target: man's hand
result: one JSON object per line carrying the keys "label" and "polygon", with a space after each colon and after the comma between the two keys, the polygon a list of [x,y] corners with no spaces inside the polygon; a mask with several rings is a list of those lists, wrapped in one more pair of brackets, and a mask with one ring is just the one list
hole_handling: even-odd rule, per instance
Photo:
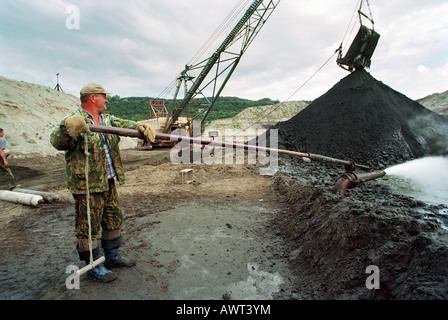
{"label": "man's hand", "polygon": [[3,160],[4,166],[5,167],[9,166],[8,165],[8,163],[6,155],[4,150],[2,149],[0,149],[0,158],[2,162]]}
{"label": "man's hand", "polygon": [[146,141],[155,142],[156,134],[156,132],[154,128],[148,124],[142,124],[137,127],[137,128],[144,136]]}
{"label": "man's hand", "polygon": [[86,130],[87,130],[88,127],[85,120],[82,116],[78,115],[74,115],[69,117],[65,119],[65,124],[68,134],[72,137]]}

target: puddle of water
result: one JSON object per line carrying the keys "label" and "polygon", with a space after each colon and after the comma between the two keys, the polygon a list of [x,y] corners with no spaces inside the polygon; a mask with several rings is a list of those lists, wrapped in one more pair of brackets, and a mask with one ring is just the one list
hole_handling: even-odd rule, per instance
{"label": "puddle of water", "polygon": [[228,285],[225,292],[229,294],[231,299],[240,300],[269,300],[273,298],[273,294],[278,292],[281,286],[284,282],[282,278],[278,272],[270,273],[265,271],[259,270],[259,265],[255,263],[247,263],[247,270],[249,274],[247,280],[238,282],[238,283]]}

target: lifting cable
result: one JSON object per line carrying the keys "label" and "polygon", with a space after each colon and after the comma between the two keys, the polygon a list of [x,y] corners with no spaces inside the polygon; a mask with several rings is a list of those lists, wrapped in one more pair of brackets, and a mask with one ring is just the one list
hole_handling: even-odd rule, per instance
{"label": "lifting cable", "polygon": [[247,6],[248,0],[241,0],[235,7],[228,15],[204,44],[196,53],[193,57],[189,62],[188,65],[193,65],[197,63],[197,62],[213,44],[217,41],[221,34],[228,30],[231,25],[241,14],[245,10]]}
{"label": "lifting cable", "polygon": [[[374,21],[372,12],[369,1],[367,0],[366,1],[369,12],[370,17],[369,17],[365,14],[362,11],[363,0],[361,0],[361,2],[358,13],[359,13],[359,18],[361,26],[363,24],[361,15],[362,16],[366,17],[372,24],[372,26],[374,26]],[[371,28],[373,29],[373,27]]]}
{"label": "lifting cable", "polygon": [[[212,45],[216,43],[219,38],[225,31],[229,30],[229,26],[238,18],[240,17],[242,13],[247,9],[248,4],[254,0],[240,0],[238,4],[234,8],[221,23],[218,27],[213,33],[201,47],[193,56],[187,64],[188,65],[195,65],[204,54],[210,49]],[[168,95],[173,89],[176,86],[177,78],[181,75],[177,74],[175,78],[158,96],[158,98],[162,98]]]}
{"label": "lifting cable", "polygon": [[[363,13],[362,10],[364,0],[359,0],[357,5],[356,6],[349,23],[347,29],[341,42],[340,49],[342,55],[342,49],[344,42],[350,38],[353,33],[355,26],[355,22],[354,24],[353,20],[355,16],[358,12],[358,16],[360,25],[363,25],[362,20],[362,16],[366,17],[372,24],[373,27],[374,23],[373,16],[369,1],[367,0],[366,1],[369,12],[370,17]],[[350,25],[351,27],[350,35],[347,37],[348,31],[349,33]]]}
{"label": "lifting cable", "polygon": [[[287,102],[309,82],[332,60],[334,56],[338,51],[337,49],[331,56],[331,57],[326,60],[309,78],[292,93],[287,99],[280,103],[274,108],[266,114],[259,118],[262,119],[269,115],[275,111]],[[257,124],[260,124],[262,120],[260,120],[239,131],[236,135],[245,131],[253,126]]]}
{"label": "lifting cable", "polygon": [[[360,23],[362,24],[361,16],[362,12],[361,11],[363,4],[363,0],[359,0],[352,15],[349,23],[340,46],[324,64],[300,86],[290,95],[287,99],[280,103],[274,108],[266,114],[261,117],[261,119],[264,118],[272,113],[282,106],[283,104],[287,102],[309,82],[315,77],[318,72],[326,66],[327,63],[333,59],[334,55],[340,51],[342,52],[342,47],[345,40],[349,31],[355,16],[358,12]],[[243,129],[239,132],[237,134],[241,133],[245,131],[255,125],[261,123],[261,120],[254,123]],[[373,23],[373,17],[369,2],[370,1],[366,0],[369,9],[370,17],[366,17]],[[347,39],[349,38],[353,32],[355,25],[354,22],[351,28],[350,35]]]}
{"label": "lifting cable", "polygon": [[[357,4],[353,13],[350,20],[343,38],[341,42],[339,50],[341,51],[341,55],[342,53],[342,49],[344,42],[350,38],[353,32],[355,25],[355,23],[352,24],[354,18],[357,12],[359,12],[362,6],[362,1],[364,0],[359,0],[358,4]],[[350,35],[347,38],[347,34],[349,33],[349,31],[351,25]]]}

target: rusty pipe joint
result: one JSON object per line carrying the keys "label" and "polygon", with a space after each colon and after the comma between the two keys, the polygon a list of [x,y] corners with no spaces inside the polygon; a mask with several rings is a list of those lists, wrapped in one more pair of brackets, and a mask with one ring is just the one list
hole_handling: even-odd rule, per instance
{"label": "rusty pipe joint", "polygon": [[374,172],[356,174],[353,172],[346,172],[340,176],[337,180],[334,188],[334,192],[339,195],[345,197],[347,189],[352,189],[356,187],[360,184],[369,181],[383,177],[387,173],[384,171],[378,171]]}

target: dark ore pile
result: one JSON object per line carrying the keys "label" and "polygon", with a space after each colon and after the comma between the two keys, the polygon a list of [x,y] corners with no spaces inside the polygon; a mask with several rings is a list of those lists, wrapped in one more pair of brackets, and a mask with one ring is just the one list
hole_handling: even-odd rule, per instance
{"label": "dark ore pile", "polygon": [[[272,220],[270,227],[286,240],[290,263],[297,274],[297,296],[303,299],[429,299],[448,300],[448,232],[442,225],[448,226],[447,210],[444,204],[438,206],[430,205],[402,195],[393,194],[385,184],[371,181],[349,190],[346,198],[333,193],[334,182],[346,170],[341,165],[320,161],[306,162],[297,157],[281,156],[274,190],[285,204],[286,208]],[[370,165],[377,170],[423,156],[448,154],[448,120],[422,106],[377,80],[364,70],[357,70],[343,79],[327,92],[290,120],[277,125],[280,149],[308,152],[345,160],[351,159],[360,164]],[[372,265],[377,266],[380,272],[380,288],[370,290],[366,287],[367,267]]]}
{"label": "dark ore pile", "polygon": [[433,112],[377,80],[366,71],[362,69],[354,72],[343,79],[325,94],[317,99],[310,105],[290,120],[278,124],[280,148],[297,151],[313,153],[341,159],[352,159],[356,162],[380,168],[429,155],[448,155],[448,119],[443,116]]}

